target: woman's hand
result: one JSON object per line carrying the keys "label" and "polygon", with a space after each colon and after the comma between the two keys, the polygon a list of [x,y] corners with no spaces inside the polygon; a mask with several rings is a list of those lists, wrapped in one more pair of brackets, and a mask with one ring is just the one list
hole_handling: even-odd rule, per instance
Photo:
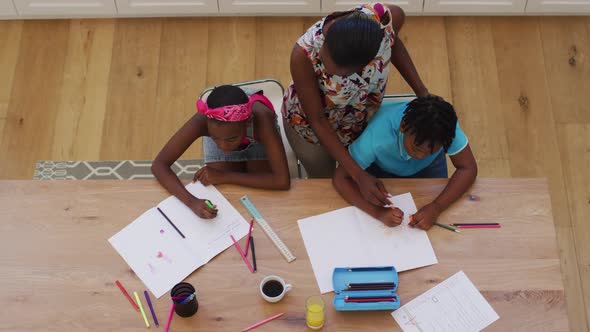
{"label": "woman's hand", "polygon": [[213,184],[222,184],[222,182],[224,177],[225,171],[220,170],[215,168],[209,167],[205,165],[196,172],[194,176],[193,182],[199,181],[206,186]]}
{"label": "woman's hand", "polygon": [[438,218],[442,210],[437,203],[433,202],[426,205],[419,209],[417,213],[410,217],[410,221],[409,225],[412,227],[417,227],[424,230],[427,230],[431,228]]}
{"label": "woman's hand", "polygon": [[219,210],[209,207],[207,204],[205,199],[201,199],[194,197],[188,206],[195,214],[201,218],[206,219],[211,219],[216,217]]}
{"label": "woman's hand", "polygon": [[371,175],[365,171],[362,171],[356,182],[357,182],[360,191],[364,198],[372,204],[381,207],[392,203],[388,200],[389,195],[382,182],[382,181]]}

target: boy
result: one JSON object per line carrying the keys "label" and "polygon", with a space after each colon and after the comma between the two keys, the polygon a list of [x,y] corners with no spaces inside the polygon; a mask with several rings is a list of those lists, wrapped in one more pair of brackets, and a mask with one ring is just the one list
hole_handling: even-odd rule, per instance
{"label": "boy", "polygon": [[[445,153],[449,155],[456,170],[443,190],[434,201],[420,208],[410,221],[410,226],[426,230],[432,226],[440,214],[467,191],[477,177],[477,166],[466,137],[458,124],[456,114],[451,104],[436,96],[415,98],[411,103],[385,102],[374,116],[361,136],[349,146],[349,152],[359,166],[375,177],[388,178],[448,178]],[[399,210],[372,204],[363,197],[353,179],[342,167],[338,167],[333,178],[334,186],[344,199],[389,226],[400,225],[404,214]],[[379,182],[380,187],[385,191],[383,185]]]}

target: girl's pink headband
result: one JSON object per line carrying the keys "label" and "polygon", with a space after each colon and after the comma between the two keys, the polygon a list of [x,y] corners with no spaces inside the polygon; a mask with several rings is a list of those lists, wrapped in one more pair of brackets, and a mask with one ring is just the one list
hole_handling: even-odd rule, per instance
{"label": "girl's pink headband", "polygon": [[249,101],[243,104],[229,105],[216,108],[209,108],[206,102],[200,99],[196,102],[197,112],[204,115],[208,118],[226,122],[240,122],[249,119],[252,114],[252,106],[257,100],[274,111],[274,108],[271,102],[265,96],[260,93],[256,93],[249,97]]}

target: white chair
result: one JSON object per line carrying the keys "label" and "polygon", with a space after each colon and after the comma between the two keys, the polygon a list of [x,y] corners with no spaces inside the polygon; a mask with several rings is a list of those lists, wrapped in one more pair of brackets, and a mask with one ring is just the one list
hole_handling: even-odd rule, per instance
{"label": "white chair", "polygon": [[[262,90],[265,96],[270,100],[274,107],[277,115],[277,121],[280,128],[282,141],[285,151],[288,163],[291,178],[302,178],[306,177],[305,171],[299,162],[286,137],[283,125],[281,112],[284,89],[282,85],[277,81],[273,79],[262,79],[264,80],[248,81],[249,82],[233,83],[232,85],[237,86],[243,89],[247,92],[252,92]],[[213,87],[207,89],[198,97],[205,101],[213,89]]]}

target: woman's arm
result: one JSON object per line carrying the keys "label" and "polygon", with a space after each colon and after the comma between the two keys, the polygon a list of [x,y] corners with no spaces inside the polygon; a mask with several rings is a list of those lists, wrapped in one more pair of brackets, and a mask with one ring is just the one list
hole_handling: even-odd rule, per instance
{"label": "woman's arm", "polygon": [[155,177],[168,192],[176,197],[195,212],[200,218],[212,218],[216,216],[217,211],[208,207],[205,203],[203,199],[196,198],[188,191],[180,180],[172,170],[171,166],[190,146],[194,141],[205,133],[206,119],[201,114],[195,114],[192,118],[187,121],[172,137],[161,150],[152,163],[151,170]]}
{"label": "woman's arm", "polygon": [[477,176],[477,165],[473,154],[468,144],[462,151],[450,157],[452,162],[456,169],[446,186],[436,199],[431,203],[421,208],[414,216],[413,220],[409,225],[416,226],[422,229],[429,229],[441,213],[462,196],[471,186],[474,182]]}
{"label": "woman's arm", "polygon": [[392,50],[391,58],[393,64],[418,97],[426,96],[430,93],[423,83],[403,42],[399,37],[399,32],[405,22],[405,13],[400,7],[392,5],[388,5],[391,15],[392,23],[395,33],[395,41]]}
{"label": "woman's arm", "polygon": [[264,146],[270,167],[270,171],[240,172],[221,171],[209,167],[202,169],[208,175],[198,174],[195,176],[206,185],[211,184],[235,184],[255,188],[277,190],[288,190],[290,187],[290,176],[285,152],[280,135],[276,128],[276,114],[261,103],[254,103],[254,111],[256,115],[254,125],[255,136]]}
{"label": "woman's arm", "polygon": [[370,175],[357,165],[339,139],[337,135],[334,131],[324,113],[322,105],[319,85],[311,62],[304,51],[296,44],[291,54],[291,73],[297,93],[310,125],[321,143],[335,160],[346,170],[359,186],[359,188],[365,198],[373,204],[382,206],[388,204],[386,191],[381,182]]}

